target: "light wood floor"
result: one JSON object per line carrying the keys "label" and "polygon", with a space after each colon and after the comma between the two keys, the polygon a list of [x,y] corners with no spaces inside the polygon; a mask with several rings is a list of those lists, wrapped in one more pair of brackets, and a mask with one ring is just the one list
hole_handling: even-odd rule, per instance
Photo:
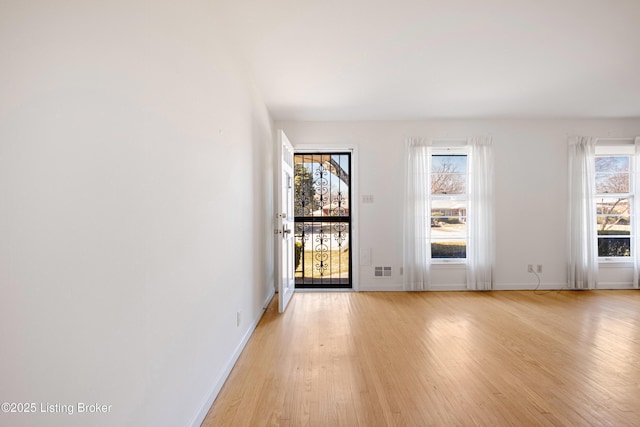
{"label": "light wood floor", "polygon": [[262,319],[205,420],[203,426],[525,426],[640,426],[640,291],[566,291],[537,295],[530,291],[505,291],[497,292],[351,293],[296,293],[286,313],[280,316],[273,302]]}

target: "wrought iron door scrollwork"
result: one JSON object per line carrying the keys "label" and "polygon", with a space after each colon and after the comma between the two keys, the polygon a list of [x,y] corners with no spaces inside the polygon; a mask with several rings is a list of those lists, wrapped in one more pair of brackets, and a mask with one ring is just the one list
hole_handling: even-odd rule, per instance
{"label": "wrought iron door scrollwork", "polygon": [[314,173],[318,177],[314,183],[315,190],[319,200],[321,208],[324,208],[324,203],[327,201],[329,192],[327,176],[329,173],[327,169],[320,163]]}
{"label": "wrought iron door scrollwork", "polygon": [[329,248],[327,244],[330,239],[328,235],[324,233],[323,227],[321,227],[319,233],[314,240],[317,244],[314,249],[314,257],[317,262],[314,266],[319,272],[320,276],[324,276],[325,271],[330,267],[328,262],[329,258]]}
{"label": "wrought iron door scrollwork", "polygon": [[347,223],[343,222],[333,223],[334,238],[339,248],[341,248],[343,243],[347,239],[348,225]]}
{"label": "wrought iron door scrollwork", "polygon": [[350,215],[350,153],[300,153],[295,155],[295,235],[297,244],[299,267],[296,271],[296,287],[351,287],[351,255],[349,249],[349,238],[351,230]]}
{"label": "wrought iron door scrollwork", "polygon": [[338,191],[336,195],[332,199],[332,203],[331,216],[346,216],[347,212],[344,206],[346,202],[346,200],[341,191]]}

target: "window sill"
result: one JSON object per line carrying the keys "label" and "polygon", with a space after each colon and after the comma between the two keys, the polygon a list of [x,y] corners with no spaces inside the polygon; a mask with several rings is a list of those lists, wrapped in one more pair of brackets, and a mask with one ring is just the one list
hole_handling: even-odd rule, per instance
{"label": "window sill", "polygon": [[437,260],[431,260],[431,266],[435,269],[466,269],[466,260],[445,260],[439,259]]}
{"label": "window sill", "polygon": [[629,267],[633,267],[634,262],[630,259],[610,258],[601,258],[598,262],[600,268],[612,268]]}

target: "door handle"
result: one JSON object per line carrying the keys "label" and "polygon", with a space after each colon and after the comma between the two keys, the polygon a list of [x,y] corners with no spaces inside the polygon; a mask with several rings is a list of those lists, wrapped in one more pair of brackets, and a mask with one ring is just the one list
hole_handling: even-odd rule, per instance
{"label": "door handle", "polygon": [[291,229],[285,228],[283,225],[283,232],[285,235],[291,233]]}

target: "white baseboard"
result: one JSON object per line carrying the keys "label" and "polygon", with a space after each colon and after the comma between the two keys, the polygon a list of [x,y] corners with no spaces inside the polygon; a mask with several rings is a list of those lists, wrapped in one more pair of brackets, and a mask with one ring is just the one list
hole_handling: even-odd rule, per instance
{"label": "white baseboard", "polygon": [[[634,289],[632,283],[628,282],[601,282],[596,285],[596,290],[600,289],[605,290],[615,290]],[[495,284],[493,290],[532,290],[536,289],[536,284],[521,284],[501,283],[499,284]],[[541,283],[537,289],[544,290],[570,290],[572,289],[567,287],[567,283]]]}
{"label": "white baseboard", "polygon": [[548,290],[554,290],[567,289],[567,283],[540,283],[540,286],[536,283],[498,283],[494,285],[493,290],[533,290],[537,289]]}
{"label": "white baseboard", "polygon": [[259,314],[252,324],[251,324],[240,343],[237,347],[226,366],[224,370],[215,383],[211,391],[203,403],[190,424],[193,427],[200,427],[204,420],[208,412],[220,391],[243,350],[265,312],[268,306],[275,294],[275,290],[272,289],[265,301]]}
{"label": "white baseboard", "polygon": [[395,283],[387,283],[381,282],[383,283],[374,283],[360,284],[359,289],[360,292],[368,292],[366,291],[375,292],[386,292],[384,291],[394,292],[403,291],[403,285]]}
{"label": "white baseboard", "polygon": [[[567,283],[541,283],[538,287],[537,283],[500,283],[494,284],[493,290],[501,291],[518,290],[568,290]],[[404,290],[402,284],[364,284],[360,286],[360,292],[396,292]],[[466,284],[431,284],[426,291],[468,291]],[[597,285],[596,289],[610,290],[621,289],[634,289],[632,283],[628,282],[602,282]]]}
{"label": "white baseboard", "polygon": [[621,289],[619,290],[628,289],[635,289],[632,283],[630,282],[599,282],[596,287],[596,289],[610,290]]}
{"label": "white baseboard", "polygon": [[430,284],[427,290],[430,291],[464,291],[468,290],[466,287],[466,283],[464,284]]}

